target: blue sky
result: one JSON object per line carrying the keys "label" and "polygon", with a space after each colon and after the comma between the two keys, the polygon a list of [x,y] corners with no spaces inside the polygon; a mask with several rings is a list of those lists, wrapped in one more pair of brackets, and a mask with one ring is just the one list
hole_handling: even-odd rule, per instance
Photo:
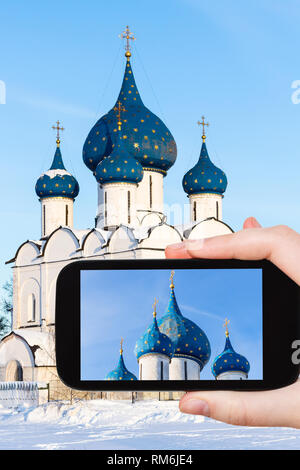
{"label": "blue sky", "polygon": [[[169,285],[170,270],[133,271],[107,271],[82,271],[81,276],[81,378],[87,380],[103,380],[106,374],[116,367],[119,358],[120,338],[124,337],[124,360],[129,371],[137,375],[138,369],[134,348],[136,341],[146,330],[152,322],[153,303],[155,296],[158,300],[157,311],[157,319],[163,315],[168,305],[170,289]],[[203,370],[201,379],[214,379],[210,369],[213,359],[224,350],[225,336],[224,321],[226,317],[230,320],[229,326],[230,336],[233,348],[248,359],[251,367],[248,379],[262,379],[262,277],[261,270],[252,269],[234,270],[176,270],[174,281],[177,301],[183,315],[196,323],[206,334],[209,340],[212,352],[210,361]]]}
{"label": "blue sky", "polygon": [[236,0],[154,0],[150,2],[135,0],[109,2],[96,0],[32,1],[15,0],[1,4],[1,41],[0,80],[5,82],[7,90],[6,105],[0,105],[0,191],[1,203],[0,284],[10,276],[10,268],[4,265],[24,240],[40,238],[40,205],[34,190],[36,180],[42,172],[50,167],[55,148],[55,135],[51,127],[58,118],[66,128],[62,140],[62,151],[66,167],[76,176],[80,185],[80,193],[75,204],[75,227],[84,228],[93,226],[97,202],[96,182],[82,161],[82,145],[93,123],[114,104],[121,84],[124,65],[123,45],[118,36],[128,23],[137,38],[133,50],[132,64],[139,90],[145,104],[163,119],[174,135],[178,148],[178,159],[165,180],[165,202],[182,204],[187,201],[181,185],[183,174],[197,162],[200,149],[200,130],[195,122],[204,114],[211,124],[208,133],[207,144],[212,161],[226,172],[229,182],[224,201],[224,220],[237,230],[248,215],[255,215],[265,226],[284,222],[300,232],[300,206],[299,183],[300,161],[300,106],[292,103],[292,83],[300,78],[298,54],[300,43],[299,31],[300,5],[297,0],[253,0],[247,3]]}

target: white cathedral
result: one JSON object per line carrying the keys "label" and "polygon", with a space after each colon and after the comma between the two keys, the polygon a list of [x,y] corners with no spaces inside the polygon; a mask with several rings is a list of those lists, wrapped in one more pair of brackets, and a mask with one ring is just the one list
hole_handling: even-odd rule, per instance
{"label": "white cathedral", "polygon": [[134,37],[127,27],[123,34],[126,41],[126,57],[124,77],[119,95],[113,108],[96,122],[89,133],[83,147],[83,161],[91,172],[91,177],[98,189],[98,208],[94,227],[87,230],[78,229],[73,227],[73,211],[75,199],[79,192],[78,182],[64,167],[60,145],[60,122],[55,126],[57,134],[55,155],[50,168],[38,178],[35,189],[41,205],[41,237],[37,240],[28,239],[21,244],[12,259],[7,262],[12,264],[13,274],[13,320],[12,331],[0,341],[0,381],[19,380],[45,382],[57,381],[54,344],[55,318],[55,294],[57,277],[62,268],[75,260],[163,258],[166,246],[187,239],[199,239],[233,232],[229,225],[222,221],[222,199],[227,186],[226,174],[212,163],[207,152],[204,119],[201,123],[203,127],[202,145],[198,162],[195,155],[195,166],[184,175],[182,185],[189,199],[190,211],[190,222],[185,226],[170,225],[164,212],[164,195],[163,186],[169,170],[174,165],[177,155],[175,140],[165,124],[144,105],[136,85],[130,59],[131,55],[129,43]]}

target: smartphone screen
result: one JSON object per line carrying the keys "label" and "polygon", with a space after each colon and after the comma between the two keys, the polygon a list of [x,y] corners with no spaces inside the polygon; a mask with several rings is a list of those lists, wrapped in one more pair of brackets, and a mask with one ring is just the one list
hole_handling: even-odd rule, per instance
{"label": "smartphone screen", "polygon": [[96,270],[81,270],[80,275],[80,364],[81,380],[213,380],[263,380],[262,269],[248,269],[177,269],[173,271],[168,269]]}

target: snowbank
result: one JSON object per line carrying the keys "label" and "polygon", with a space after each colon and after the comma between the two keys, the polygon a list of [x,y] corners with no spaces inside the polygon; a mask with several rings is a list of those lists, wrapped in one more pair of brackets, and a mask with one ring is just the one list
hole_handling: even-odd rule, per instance
{"label": "snowbank", "polygon": [[232,426],[221,423],[205,418],[181,414],[178,410],[178,402],[143,401],[134,403],[121,401],[95,400],[78,402],[71,405],[67,403],[50,403],[33,408],[20,408],[15,410],[0,408],[0,449],[71,449],[75,450],[84,449],[126,450],[145,449],[189,450],[200,449],[300,449],[300,430],[285,428],[251,428]]}

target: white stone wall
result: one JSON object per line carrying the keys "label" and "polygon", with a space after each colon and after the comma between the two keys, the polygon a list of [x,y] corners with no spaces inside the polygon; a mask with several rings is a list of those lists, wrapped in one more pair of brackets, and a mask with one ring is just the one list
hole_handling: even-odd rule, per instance
{"label": "white stone wall", "polygon": [[231,372],[227,372],[220,374],[217,378],[217,380],[247,380],[247,376],[245,373],[237,371],[233,371]]}
{"label": "white stone wall", "polygon": [[98,228],[109,227],[113,227],[122,224],[133,226],[137,225],[136,206],[136,200],[137,184],[120,182],[118,183],[108,183],[103,185],[101,189],[99,186],[98,204],[97,225]]}
{"label": "white stone wall", "polygon": [[222,220],[222,196],[217,194],[211,193],[202,193],[189,196],[190,206],[190,222],[198,222],[206,219],[212,217],[216,218],[218,220]]}
{"label": "white stone wall", "polygon": [[66,226],[73,227],[73,200],[69,198],[59,197],[55,197],[51,198],[45,198],[41,200],[41,231],[42,237],[49,234],[59,226]]}
{"label": "white stone wall", "polygon": [[165,355],[153,353],[154,354],[147,354],[142,356],[139,360],[139,380],[161,380],[161,362],[163,365],[163,380],[169,380],[169,358]]}
{"label": "white stone wall", "polygon": [[163,189],[163,175],[157,171],[144,170],[144,175],[142,181],[139,183],[137,191],[137,209],[139,214],[139,218],[144,215],[150,211],[156,211],[162,213],[164,212]]}
{"label": "white stone wall", "polygon": [[185,380],[185,363],[186,361],[187,376],[187,380],[200,380],[200,367],[197,362],[190,359],[186,358],[173,357],[170,364],[169,371],[170,380]]}

